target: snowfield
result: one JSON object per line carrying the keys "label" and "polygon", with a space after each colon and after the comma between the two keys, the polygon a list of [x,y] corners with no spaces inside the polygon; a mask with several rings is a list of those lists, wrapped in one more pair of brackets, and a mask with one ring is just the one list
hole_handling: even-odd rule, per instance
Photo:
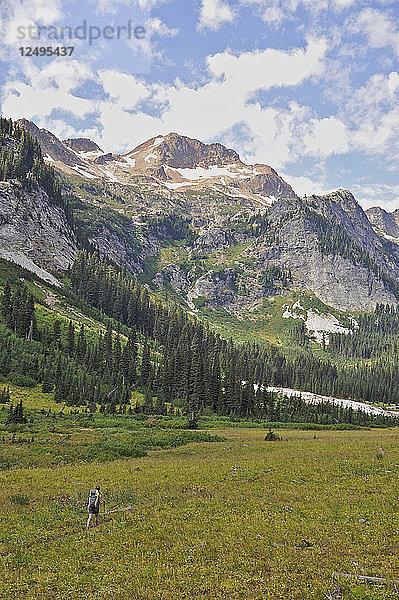
{"label": "snowfield", "polygon": [[308,392],[296,390],[289,388],[267,386],[266,390],[270,392],[278,393],[290,398],[295,397],[300,398],[304,401],[311,404],[318,404],[324,402],[332,403],[346,409],[351,408],[354,410],[361,410],[371,415],[393,416],[397,416],[397,414],[371,405],[366,403],[345,399],[324,396]]}
{"label": "snowfield", "polygon": [[88,172],[79,166],[75,165],[76,166],[71,167],[81,175],[87,178],[91,179],[95,179],[98,178],[94,175]]}
{"label": "snowfield", "polygon": [[212,165],[207,168],[200,167],[192,168],[180,168],[175,170],[184,178],[190,180],[195,180],[206,179],[225,176],[232,177],[240,177],[240,175],[231,171],[229,166],[224,167],[220,167],[216,165]]}
{"label": "snowfield", "polygon": [[163,182],[163,186],[164,185],[168,188],[174,190],[172,189],[177,189],[182,187],[193,186],[197,185],[198,183],[197,181],[191,182],[186,182],[173,183]]}
{"label": "snowfield", "polygon": [[255,194],[257,200],[264,206],[270,206],[277,200],[275,196],[272,196],[266,197],[259,194]]}
{"label": "snowfield", "polygon": [[[298,310],[305,311],[298,299],[292,307],[286,306],[283,314],[282,315],[283,318],[291,318],[304,320],[307,330],[312,332],[317,342],[321,344],[323,337],[323,333],[340,333],[349,334],[350,330],[342,326],[342,325],[335,316],[329,313],[328,314],[324,314],[308,309],[306,316],[293,311]],[[328,339],[325,339],[326,343],[328,343]]]}
{"label": "snowfield", "polygon": [[151,153],[145,157],[144,160],[147,164],[150,160],[158,158],[157,157],[157,155],[153,153]]}
{"label": "snowfield", "polygon": [[111,182],[121,183],[117,177],[108,169],[104,168],[102,168],[103,173],[106,175]]}

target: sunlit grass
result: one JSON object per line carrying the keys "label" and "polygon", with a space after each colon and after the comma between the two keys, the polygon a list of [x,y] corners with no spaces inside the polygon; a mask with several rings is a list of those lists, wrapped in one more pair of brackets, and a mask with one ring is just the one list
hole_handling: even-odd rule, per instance
{"label": "sunlit grass", "polygon": [[68,414],[71,409],[64,406],[63,404],[55,402],[53,398],[55,394],[51,393],[43,393],[41,384],[32,388],[20,387],[7,383],[5,384],[0,384],[0,386],[7,385],[10,390],[10,400],[15,406],[21,399],[25,409],[30,409],[50,411],[57,413],[65,409]]}
{"label": "sunlit grass", "polygon": [[[339,584],[343,600],[385,600],[398,597],[392,587],[332,580],[333,571],[397,579],[398,441],[398,430],[342,432],[282,432],[283,442],[265,442],[263,430],[222,430],[228,441],[211,444],[200,443],[169,450],[154,451],[149,457],[98,464],[80,464],[49,468],[0,472],[0,554],[1,558],[0,597],[10,599],[140,599],[187,600],[192,598],[246,600],[321,600]],[[107,509],[132,505],[133,511],[109,514],[98,529],[84,532],[85,511],[83,507],[88,488],[101,484]],[[377,459],[378,448],[383,448],[383,455]]]}

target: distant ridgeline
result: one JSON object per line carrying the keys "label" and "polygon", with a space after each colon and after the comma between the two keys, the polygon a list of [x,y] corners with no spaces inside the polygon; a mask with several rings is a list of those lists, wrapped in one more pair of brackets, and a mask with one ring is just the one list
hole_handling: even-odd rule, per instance
{"label": "distant ridgeline", "polygon": [[[358,411],[344,410],[330,404],[310,405],[300,400],[281,399],[262,389],[270,385],[296,388],[333,396],[348,397],[359,400],[394,402],[397,397],[396,382],[399,376],[397,362],[382,361],[340,369],[309,354],[291,360],[284,356],[273,346],[265,347],[254,344],[235,345],[177,307],[164,305],[154,299],[132,276],[96,255],[81,251],[66,278],[65,289],[69,302],[93,319],[106,324],[106,330],[99,333],[59,320],[54,312],[44,320],[36,317],[33,298],[23,282],[6,286],[0,301],[2,323],[0,327],[0,373],[16,384],[32,385],[40,381],[44,392],[54,392],[55,400],[71,406],[87,406],[93,411],[125,413],[128,409],[149,414],[165,414],[177,409],[192,418],[204,411],[234,417],[267,419],[271,421],[329,423],[339,422],[360,425],[389,425],[397,421],[388,417],[374,417]],[[143,406],[129,407],[132,389],[140,389],[146,395]],[[384,313],[384,318],[397,319],[396,313]]]}

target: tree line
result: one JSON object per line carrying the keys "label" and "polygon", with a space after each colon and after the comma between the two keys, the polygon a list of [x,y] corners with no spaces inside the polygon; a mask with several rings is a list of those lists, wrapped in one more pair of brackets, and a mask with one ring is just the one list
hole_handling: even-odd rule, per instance
{"label": "tree line", "polygon": [[[82,297],[91,299],[91,306],[101,310],[104,319],[108,324],[104,331],[97,333],[68,321],[55,318],[35,326],[33,335],[27,335],[29,318],[33,322],[32,298],[24,285],[6,286],[0,301],[3,324],[0,328],[0,373],[10,377],[17,372],[42,384],[43,393],[53,392],[55,400],[71,406],[88,406],[92,411],[123,412],[129,407],[132,391],[137,389],[143,392],[145,400],[133,409],[148,414],[164,414],[177,409],[192,418],[205,411],[238,418],[266,418],[270,420],[323,422],[333,420],[349,422],[349,413],[337,412],[329,406],[319,408],[300,402],[286,401],[263,391],[267,385],[290,386],[328,394],[330,390],[327,381],[339,380],[337,367],[313,359],[310,355],[290,361],[273,347],[263,348],[254,344],[234,345],[176,307],[167,307],[157,302],[132,277],[94,255],[82,252],[69,272],[70,288]],[[377,422],[374,418],[359,416],[360,421],[370,424]],[[25,308],[11,311],[10,306]]]}

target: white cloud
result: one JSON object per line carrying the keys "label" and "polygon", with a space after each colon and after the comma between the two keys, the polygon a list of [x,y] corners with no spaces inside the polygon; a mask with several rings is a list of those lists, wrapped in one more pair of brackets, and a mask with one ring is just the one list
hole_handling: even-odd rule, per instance
{"label": "white cloud", "polygon": [[178,81],[173,85],[161,85],[154,95],[154,99],[164,107],[160,121],[169,131],[177,129],[187,135],[207,140],[220,138],[222,134],[228,136],[230,130],[240,123],[246,122],[254,151],[247,158],[254,160],[270,160],[277,166],[286,162],[292,152],[290,147],[294,140],[292,129],[304,116],[304,110],[292,103],[285,112],[275,108],[262,108],[258,102],[249,102],[257,91],[276,87],[295,86],[312,77],[321,73],[323,68],[323,59],[326,47],[323,40],[311,40],[305,49],[297,49],[291,52],[269,49],[262,52],[244,53],[237,57],[228,51],[209,57],[207,62],[210,75],[208,83],[197,88],[187,86]]}
{"label": "white cloud", "polygon": [[309,41],[306,49],[296,49],[290,52],[272,49],[243,53],[239,55],[234,55],[229,50],[209,57],[207,61],[210,72],[218,78],[223,77],[226,83],[232,82],[238,88],[243,88],[245,92],[282,86],[296,86],[311,76],[320,74],[323,68],[323,61],[326,50],[326,43],[324,39],[314,39]]}
{"label": "white cloud", "polygon": [[380,48],[391,47],[398,57],[399,55],[399,31],[396,25],[398,21],[389,18],[388,14],[372,8],[365,8],[361,12],[353,29],[364,33],[368,39],[369,45],[373,48]]}
{"label": "white cloud", "polygon": [[135,77],[129,74],[122,73],[112,70],[100,71],[98,79],[104,90],[110,96],[112,107],[116,109],[133,110],[140,101],[146,98],[150,95],[150,91],[146,85]]}
{"label": "white cloud", "polygon": [[319,180],[310,178],[305,176],[294,176],[282,173],[280,173],[283,178],[289,183],[297,194],[301,196],[314,194],[319,195],[323,195],[331,191],[325,184],[324,182]]}
{"label": "white cloud", "polygon": [[361,123],[357,131],[354,132],[353,139],[353,144],[356,148],[367,152],[382,153],[389,150],[392,154],[396,147],[397,157],[399,159],[399,145],[398,141],[399,127],[399,108],[398,108],[380,116],[379,122],[374,122],[367,120]]}
{"label": "white cloud", "polygon": [[219,29],[223,23],[234,22],[235,14],[231,7],[223,0],[202,0],[200,12],[200,17],[198,27],[203,30],[208,29],[215,31]]}
{"label": "white cloud", "polygon": [[372,76],[363,87],[359,88],[347,102],[346,109],[347,120],[351,125],[354,132],[352,142],[353,147],[360,151],[386,153],[399,159],[399,72],[392,72],[387,74],[377,73]]}
{"label": "white cloud", "polygon": [[[303,136],[311,133],[314,123],[309,126],[310,112],[292,101],[285,110],[273,107],[263,108],[253,97],[258,91],[278,87],[296,86],[322,72],[326,46],[324,40],[309,40],[307,47],[286,52],[272,49],[237,55],[227,51],[208,57],[208,82],[192,88],[178,80],[173,84],[146,84],[141,78],[111,70],[103,70],[94,75],[91,70],[75,61],[52,63],[40,71],[33,69],[26,75],[26,82],[10,81],[4,89],[3,112],[15,118],[25,116],[39,121],[41,125],[51,129],[51,114],[54,109],[65,110],[80,118],[90,115],[96,118],[101,132],[101,147],[115,151],[127,149],[156,134],[176,131],[206,141],[227,138],[239,123],[246,123],[247,139],[241,142],[247,152],[245,158],[254,162],[269,162],[278,168],[303,153]],[[93,78],[108,96],[106,100],[90,100],[77,97],[75,91],[82,83]]]}
{"label": "white cloud", "polygon": [[91,0],[91,4],[95,6],[98,13],[103,15],[108,14],[117,14],[121,7],[127,7],[131,9],[137,8],[144,11],[148,11],[152,9],[156,6],[163,3],[170,1],[171,0]]}
{"label": "white cloud", "polygon": [[[26,32],[30,25],[38,24],[48,26],[62,18],[63,14],[60,0],[2,0],[0,4],[0,31],[3,45],[12,45],[16,43],[21,43],[18,39],[18,28],[22,26]],[[4,48],[2,54],[7,61],[9,57],[5,53]]]}
{"label": "white cloud", "polygon": [[329,156],[338,153],[344,153],[348,151],[350,134],[347,129],[344,123],[335,117],[330,117],[319,120],[313,119],[310,124],[311,130],[304,138],[305,152],[314,156]]}
{"label": "white cloud", "polygon": [[94,75],[87,66],[75,60],[67,61],[53,61],[40,70],[27,62],[25,81],[17,80],[8,81],[3,87],[2,93],[3,97],[2,113],[15,119],[25,117],[32,120],[43,126],[54,109],[63,110],[82,119],[96,110],[96,101],[78,97],[72,92],[85,82],[94,79]]}
{"label": "white cloud", "polygon": [[323,11],[331,10],[339,12],[355,4],[356,0],[240,0],[241,4],[247,6],[253,6],[257,13],[265,22],[275,26],[281,25],[283,21],[293,19],[298,9],[302,8],[306,10],[314,16]]}
{"label": "white cloud", "polygon": [[356,0],[334,0],[333,4],[334,3],[338,9],[342,9],[347,8],[355,3]]}
{"label": "white cloud", "polygon": [[160,4],[165,3],[171,1],[169,0],[137,0],[139,6],[143,9],[151,9]]}
{"label": "white cloud", "polygon": [[352,190],[361,205],[365,209],[372,207],[379,206],[389,212],[391,212],[399,208],[399,185],[379,184],[353,184]]}
{"label": "white cloud", "polygon": [[170,28],[163,22],[157,17],[153,17],[146,22],[146,30],[147,34],[154,35],[161,37],[172,37],[176,36],[180,31],[176,28]]}

